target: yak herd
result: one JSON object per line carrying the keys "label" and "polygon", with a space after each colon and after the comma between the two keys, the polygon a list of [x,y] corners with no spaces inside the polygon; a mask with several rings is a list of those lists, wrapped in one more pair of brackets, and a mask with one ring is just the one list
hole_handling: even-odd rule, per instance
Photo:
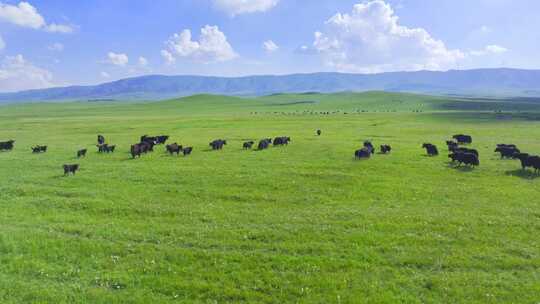
{"label": "yak herd", "polygon": [[[459,134],[452,136],[452,140],[445,141],[449,152],[448,157],[453,164],[457,163],[458,166],[464,165],[474,167],[479,166],[480,164],[478,151],[464,146],[472,144],[472,137],[468,135]],[[514,144],[498,144],[494,152],[499,153],[502,160],[503,158],[519,160],[523,171],[531,167],[535,173],[540,173],[540,156],[523,153]],[[132,158],[136,158],[153,151],[155,145],[164,145],[170,137],[165,135],[155,136],[143,135],[138,143],[131,145],[130,151]],[[268,149],[271,145],[276,146],[282,146],[287,145],[291,142],[291,138],[287,136],[272,138],[266,138],[262,139],[258,142],[257,149],[262,150]],[[369,141],[365,141],[362,147],[354,152],[355,159],[368,159],[376,152],[373,144]],[[165,146],[167,152],[171,155],[178,155],[181,153],[185,156],[191,155],[194,147],[184,147],[176,142]],[[116,145],[107,144],[104,136],[98,134],[97,145],[98,153],[114,153]],[[439,156],[439,151],[437,146],[430,143],[424,143],[421,147],[426,150],[427,156]],[[211,150],[222,150],[227,143],[225,139],[217,139],[209,143]],[[67,164],[63,166],[65,176],[71,174],[75,174],[80,168],[79,164]],[[0,151],[13,151],[15,140],[8,140],[10,141],[0,142]],[[379,154],[389,154],[392,150],[392,146],[384,144],[380,146]],[[48,147],[38,145],[30,148],[33,153],[45,153]],[[241,147],[245,150],[251,149],[255,146],[255,141],[245,141]],[[82,149],[77,152],[77,158],[85,157],[87,153],[87,149]],[[320,129],[315,132],[319,136],[323,133]]]}

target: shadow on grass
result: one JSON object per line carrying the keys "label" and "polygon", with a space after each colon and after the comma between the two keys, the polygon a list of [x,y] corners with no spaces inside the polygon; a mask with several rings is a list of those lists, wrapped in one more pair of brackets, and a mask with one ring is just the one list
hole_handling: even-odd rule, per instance
{"label": "shadow on grass", "polygon": [[533,172],[529,170],[517,169],[516,170],[512,170],[508,171],[505,172],[506,175],[511,176],[518,177],[524,179],[528,179],[532,180],[536,179],[540,177],[540,175]]}
{"label": "shadow on grass", "polygon": [[455,170],[462,172],[472,172],[474,171],[476,167],[463,165],[460,165],[456,163],[448,162],[448,167]]}

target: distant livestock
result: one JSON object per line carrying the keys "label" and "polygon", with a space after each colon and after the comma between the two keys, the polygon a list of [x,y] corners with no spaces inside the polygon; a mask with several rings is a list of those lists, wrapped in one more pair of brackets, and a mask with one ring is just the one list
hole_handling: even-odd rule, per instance
{"label": "distant livestock", "polygon": [[88,149],[82,149],[78,151],[77,152],[77,158],[84,157],[86,156],[87,150]]}
{"label": "distant livestock", "polygon": [[193,151],[193,147],[186,147],[182,149],[183,155],[186,156],[191,155],[192,151]]}
{"label": "distant livestock", "polygon": [[64,175],[69,175],[70,173],[74,175],[75,175],[76,171],[80,170],[79,169],[79,165],[78,164],[66,165],[67,164],[63,165],[64,173]]}
{"label": "distant livestock", "polygon": [[370,141],[364,141],[363,146],[364,144],[364,148],[368,149],[371,154],[374,154],[375,153],[375,149],[373,145]]}
{"label": "distant livestock", "polygon": [[495,152],[500,153],[501,159],[506,158],[511,158],[515,155],[514,154],[522,152],[514,145],[511,145],[499,144],[494,151]]}
{"label": "distant livestock", "polygon": [[320,129],[316,131],[316,133],[319,137],[322,133],[322,132]]}
{"label": "distant livestock", "polygon": [[243,149],[248,150],[248,149],[252,149],[252,147],[254,143],[254,141],[246,141],[248,142],[244,142],[243,145]]}
{"label": "distant livestock", "polygon": [[32,153],[45,153],[47,150],[47,146],[38,146],[40,145],[30,148],[32,149]]}
{"label": "distant livestock", "polygon": [[392,149],[390,145],[381,145],[380,148],[380,150],[382,154],[386,154],[390,153]]}
{"label": "distant livestock", "polygon": [[536,173],[540,172],[540,157],[527,154],[528,153],[515,153],[513,156],[514,159],[519,159],[521,163],[522,169],[525,170],[528,168],[533,168],[535,172]]}
{"label": "distant livestock", "polygon": [[371,156],[372,152],[369,148],[365,147],[364,147],[360,149],[355,151],[354,155],[356,159],[369,159]]}
{"label": "distant livestock", "polygon": [[291,138],[290,137],[282,136],[283,137],[278,137],[274,138],[273,145],[276,146],[288,145],[291,140]]}
{"label": "distant livestock", "polygon": [[427,155],[432,156],[437,156],[439,153],[437,147],[435,145],[427,143],[424,143],[422,146],[422,148],[426,149],[426,151]]}
{"label": "distant livestock", "polygon": [[132,158],[139,157],[140,157],[143,152],[144,148],[145,145],[140,143],[131,146],[130,152],[132,156]]}
{"label": "distant livestock", "polygon": [[173,155],[175,152],[178,156],[182,150],[182,146],[180,146],[176,143],[174,143],[172,144],[166,145],[166,149],[169,154]]}
{"label": "distant livestock", "polygon": [[8,140],[10,141],[0,142],[0,151],[9,151],[13,149],[15,141],[13,140]]}
{"label": "distant livestock", "polygon": [[471,144],[472,142],[472,137],[468,135],[458,134],[459,135],[454,135],[452,138],[456,140],[459,144]]}
{"label": "distant livestock", "polygon": [[446,141],[447,147],[448,147],[448,151],[453,151],[457,148],[459,147],[458,143],[454,141]]}
{"label": "distant livestock", "polygon": [[219,140],[215,140],[209,143],[209,145],[212,149],[213,150],[219,150],[223,149],[223,146],[228,144],[226,140],[218,139]]}
{"label": "distant livestock", "polygon": [[102,145],[96,145],[99,153],[113,153],[115,151],[116,145],[100,144]]}
{"label": "distant livestock", "polygon": [[464,164],[468,166],[473,166],[471,167],[479,166],[480,164],[478,156],[472,153],[454,152],[456,153],[449,154],[449,158],[454,162],[458,162],[458,166]]}
{"label": "distant livestock", "polygon": [[264,139],[260,140],[258,146],[258,150],[263,150],[267,149],[272,142],[272,140],[268,138],[269,139]]}
{"label": "distant livestock", "polygon": [[97,138],[98,145],[103,145],[105,143],[105,139],[104,136],[100,135],[98,135]]}

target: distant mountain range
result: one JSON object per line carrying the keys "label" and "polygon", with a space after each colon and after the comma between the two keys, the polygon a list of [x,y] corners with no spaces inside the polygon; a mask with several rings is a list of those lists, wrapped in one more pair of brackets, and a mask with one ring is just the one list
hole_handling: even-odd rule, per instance
{"label": "distant mountain range", "polygon": [[275,76],[251,76],[230,78],[224,77],[194,76],[174,76],[152,75],[125,79],[93,86],[75,86],[25,91],[14,93],[0,93],[0,102],[51,101],[74,100],[102,100],[163,99],[204,93],[243,96],[256,96],[283,93],[318,92],[325,93],[348,91],[368,91],[377,90],[395,92],[407,92],[424,94],[503,97],[507,96],[520,97],[540,97],[540,70],[498,69],[479,69],[475,70],[454,70],[443,72],[428,71],[367,74],[322,73]]}

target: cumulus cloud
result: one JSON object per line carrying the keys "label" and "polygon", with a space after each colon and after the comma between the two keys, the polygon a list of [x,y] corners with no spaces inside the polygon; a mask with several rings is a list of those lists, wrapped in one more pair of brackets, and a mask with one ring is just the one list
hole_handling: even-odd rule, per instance
{"label": "cumulus cloud", "polygon": [[493,54],[500,54],[508,52],[508,49],[504,47],[497,45],[488,45],[481,50],[474,50],[470,52],[470,55],[475,56],[483,56]]}
{"label": "cumulus cloud", "polygon": [[279,0],[213,0],[214,6],[218,9],[225,12],[230,15],[233,16],[244,14],[260,12],[264,12],[270,10],[278,4]]}
{"label": "cumulus cloud", "polygon": [[268,41],[263,42],[263,47],[265,50],[266,51],[270,53],[277,51],[279,48],[279,47],[275,42],[271,40],[266,40]]}
{"label": "cumulus cloud", "polygon": [[0,2],[0,21],[10,23],[18,26],[35,29],[40,29],[51,32],[69,33],[73,32],[73,28],[71,26],[52,23],[53,24],[47,24],[44,18],[39,13],[36,8],[27,2],[20,2],[18,5],[6,4]]}
{"label": "cumulus cloud", "polygon": [[21,54],[14,56],[6,56],[0,64],[0,91],[5,92],[10,92],[24,90],[45,88],[53,86],[52,78],[53,79],[52,74],[46,70],[35,66],[26,60]]}
{"label": "cumulus cloud", "polygon": [[168,62],[175,62],[169,59],[169,55],[175,58],[187,58],[199,62],[207,63],[228,61],[233,59],[238,56],[229,43],[224,33],[220,31],[218,27],[207,25],[201,29],[200,36],[198,41],[192,39],[192,35],[190,30],[186,29],[181,32],[170,37],[166,42],[167,50],[163,50],[161,54]]}
{"label": "cumulus cloud", "polygon": [[424,28],[411,28],[401,25],[391,6],[382,0],[374,0],[354,5],[351,13],[338,13],[325,22],[324,30],[315,33],[313,48],[322,56],[326,64],[340,71],[370,73],[403,70],[441,70],[455,67],[458,61],[466,56],[462,51],[448,49],[443,41],[435,39]]}
{"label": "cumulus cloud", "polygon": [[107,56],[107,62],[114,65],[123,67],[127,65],[129,61],[129,57],[126,54],[120,53],[109,52]]}
{"label": "cumulus cloud", "polygon": [[49,49],[47,50],[54,51],[59,51],[59,52],[64,50],[64,45],[61,43],[54,43],[52,44],[47,47]]}
{"label": "cumulus cloud", "polygon": [[143,58],[142,56],[138,58],[138,65],[141,67],[146,67],[148,65],[148,61],[144,56]]}
{"label": "cumulus cloud", "polygon": [[110,74],[104,71],[103,70],[100,74],[101,77],[106,79],[110,78]]}
{"label": "cumulus cloud", "polygon": [[161,50],[161,52],[160,53],[165,62],[170,65],[170,64],[174,64],[176,60],[172,54],[169,51],[165,50]]}
{"label": "cumulus cloud", "polygon": [[0,38],[0,51],[2,51],[4,49],[6,45],[1,35]]}

